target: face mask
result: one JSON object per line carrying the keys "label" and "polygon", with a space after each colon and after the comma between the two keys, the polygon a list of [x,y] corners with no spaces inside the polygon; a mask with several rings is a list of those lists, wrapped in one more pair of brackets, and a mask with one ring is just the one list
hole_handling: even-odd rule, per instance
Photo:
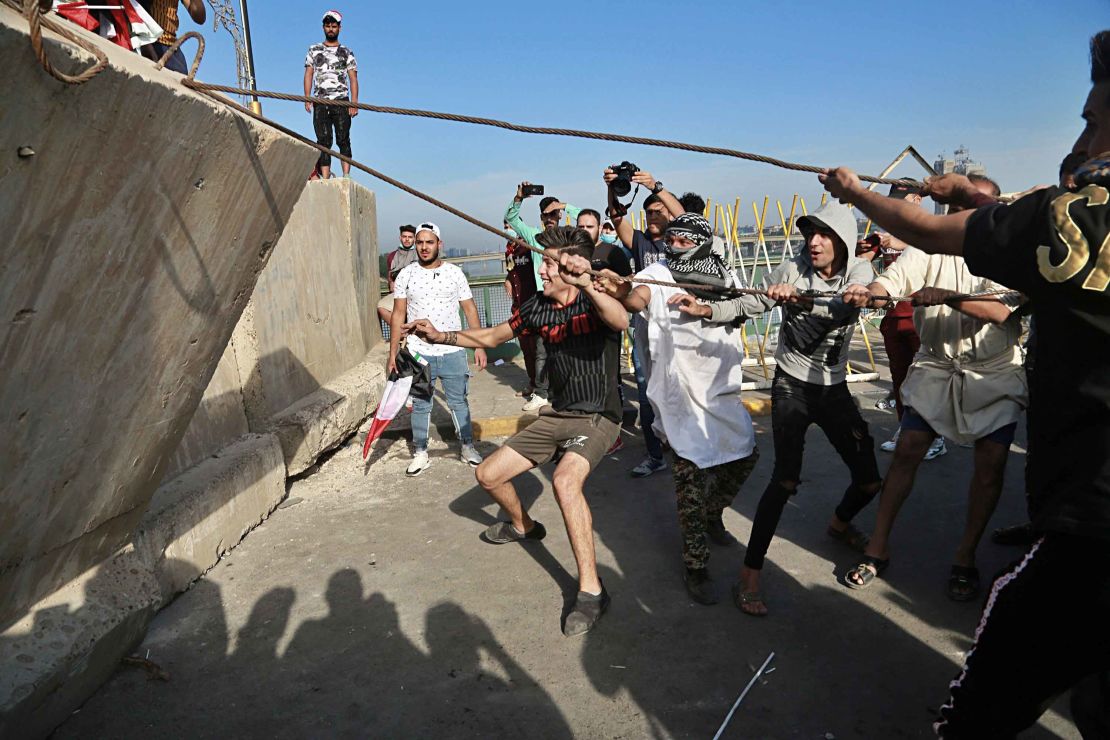
{"label": "face mask", "polygon": [[615,245],[618,240],[616,235],[604,234],[600,234],[600,241],[606,244]]}

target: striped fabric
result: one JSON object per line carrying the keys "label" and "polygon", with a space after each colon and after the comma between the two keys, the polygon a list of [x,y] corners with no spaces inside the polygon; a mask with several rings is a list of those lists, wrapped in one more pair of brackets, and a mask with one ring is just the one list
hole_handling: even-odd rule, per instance
{"label": "striped fabric", "polygon": [[144,4],[151,16],[164,30],[163,35],[158,39],[159,43],[169,45],[174,43],[177,37],[176,33],[179,26],[178,9],[178,0],[147,0]]}
{"label": "striped fabric", "polygon": [[545,371],[550,385],[550,398],[554,410],[600,414],[617,424],[621,423],[622,411],[617,391],[620,348],[620,333],[609,329],[597,315],[592,303],[585,294],[579,293],[575,301],[566,306],[561,306],[542,294],[535,295],[516,310],[508,322],[516,336],[538,335],[544,339],[547,355]]}

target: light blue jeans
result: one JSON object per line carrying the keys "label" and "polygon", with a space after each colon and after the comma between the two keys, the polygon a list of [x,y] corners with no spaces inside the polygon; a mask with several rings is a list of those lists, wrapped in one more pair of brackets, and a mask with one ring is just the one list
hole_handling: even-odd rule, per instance
{"label": "light blue jeans", "polygon": [[[472,444],[472,431],[470,411],[467,401],[468,385],[468,367],[466,350],[459,350],[440,356],[423,356],[428,362],[433,389],[437,378],[440,380],[457,435],[463,445]],[[432,399],[424,400],[413,398],[413,410],[411,416],[414,450],[419,451],[426,451],[428,444]]]}

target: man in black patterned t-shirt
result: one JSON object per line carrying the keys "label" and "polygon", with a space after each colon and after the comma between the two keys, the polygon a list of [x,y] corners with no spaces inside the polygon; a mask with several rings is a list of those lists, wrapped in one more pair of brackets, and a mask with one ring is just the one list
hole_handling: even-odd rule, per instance
{"label": "man in black patterned t-shirt", "polygon": [[[1106,344],[1110,334],[1110,29],[1091,39],[1091,90],[1081,112],[1087,126],[1072,149],[1086,159],[1075,172],[1076,192],[1050,186],[1003,206],[978,192],[966,177],[950,174],[926,180],[925,192],[939,202],[959,204],[969,209],[942,218],[865,190],[854,172],[839,167],[819,176],[831,195],[855,206],[894,235],[928,253],[963,255],[970,271],[1021,291],[1029,297],[1037,316],[1038,335],[1030,390],[1028,458],[1026,480],[1032,524],[1038,538],[1023,559],[996,578],[963,668],[950,685],[950,696],[933,728],[943,738],[1010,738],[1034,723],[1057,695],[1085,679],[1110,685],[1110,359]],[[1106,696],[1101,708],[1073,702],[1073,715],[1084,737],[1106,737]],[[865,287],[849,286],[843,299],[862,305],[870,298]]]}
{"label": "man in black patterned t-shirt", "polygon": [[509,321],[487,328],[441,333],[425,319],[405,325],[405,330],[431,343],[493,348],[515,336],[539,335],[545,341],[551,405],[543,408],[538,419],[485,459],[475,472],[478,482],[502,507],[510,519],[490,526],[483,537],[494,544],[543,539],[546,533],[542,524],[531,519],[525,511],[511,481],[520,474],[554,459],[558,462],[551,478],[578,567],[579,589],[576,601],[562,628],[567,637],[590,630],[608,607],[609,597],[597,575],[590,508],[583,494],[583,482],[618,436],[622,412],[617,391],[621,332],[628,326],[628,314],[620,302],[595,288],[588,274],[564,269],[573,256],[591,260],[595,242],[585,230],[568,227],[547,229],[535,238],[550,256],[558,252],[560,261],[545,255],[540,271],[544,290],[518,307]]}

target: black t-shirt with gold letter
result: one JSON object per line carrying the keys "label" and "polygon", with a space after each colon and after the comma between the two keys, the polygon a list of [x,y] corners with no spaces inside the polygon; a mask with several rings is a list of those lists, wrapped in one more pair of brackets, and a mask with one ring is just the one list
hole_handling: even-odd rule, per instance
{"label": "black t-shirt with gold letter", "polygon": [[963,255],[971,271],[1022,292],[1031,300],[1037,323],[1037,341],[1030,392],[1027,480],[1032,521],[1038,530],[1110,539],[1110,292],[1110,191],[1102,185],[1089,185],[1074,193],[1054,187],[1038,191],[1008,205],[981,207],[968,221]]}

